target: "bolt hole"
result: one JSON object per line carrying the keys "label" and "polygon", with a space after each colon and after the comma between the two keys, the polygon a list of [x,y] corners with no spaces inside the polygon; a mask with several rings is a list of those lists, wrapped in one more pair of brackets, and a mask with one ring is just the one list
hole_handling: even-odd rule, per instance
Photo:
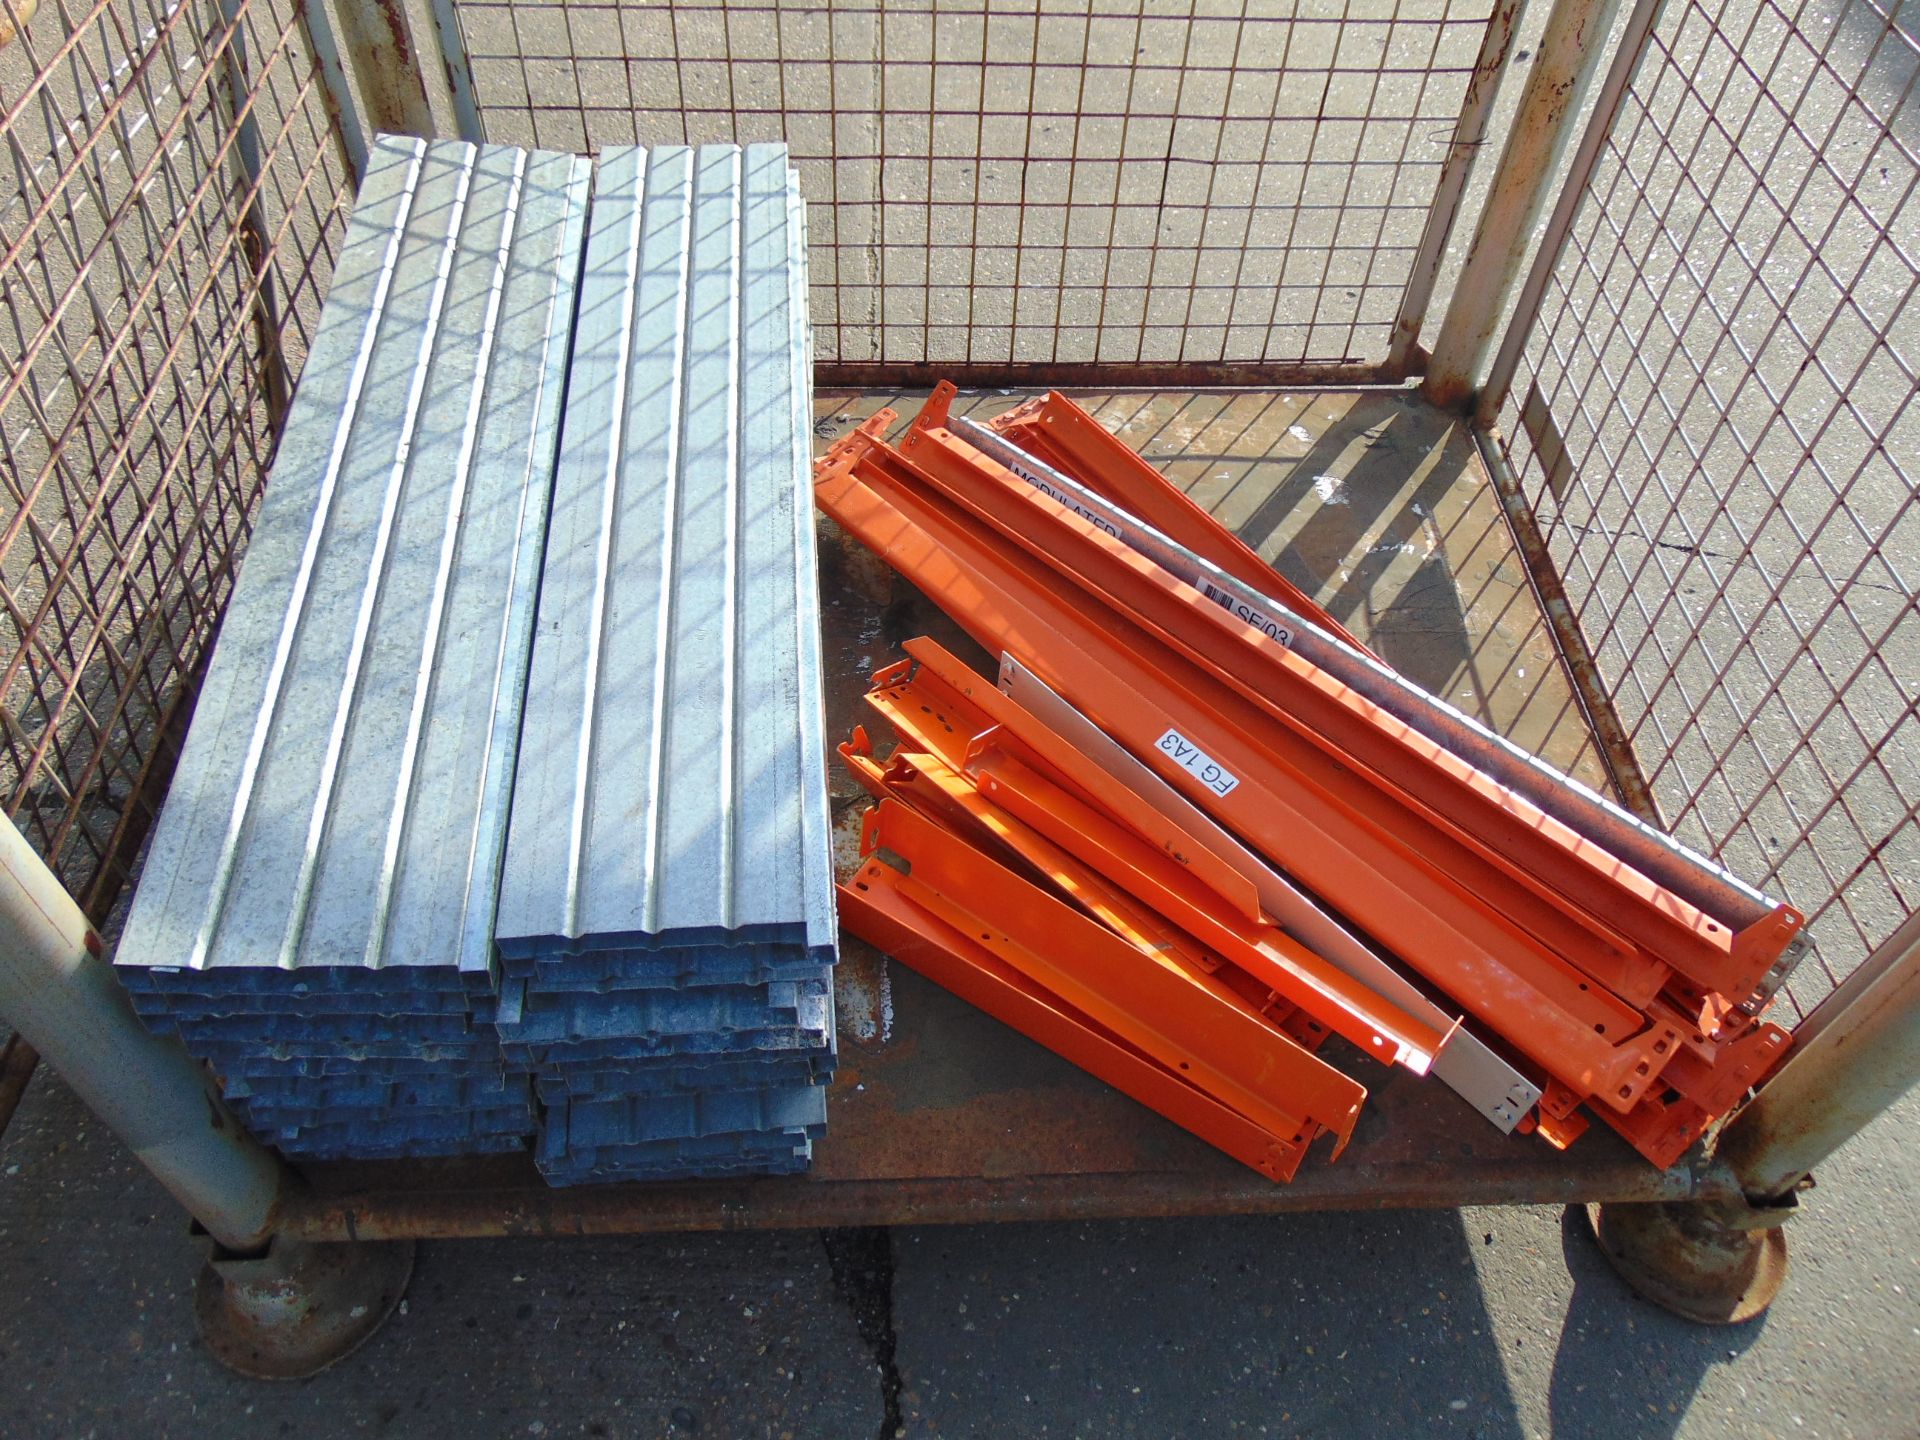
{"label": "bolt hole", "polygon": [[1184,1061],[1179,1063],[1179,1068],[1184,1071],[1190,1069],[1189,1063]]}
{"label": "bolt hole", "polygon": [[1580,991],[1585,992],[1589,991],[1589,985],[1585,982],[1580,982],[1578,987]]}
{"label": "bolt hole", "polygon": [[1594,1031],[1599,1034],[1606,1034],[1606,1028],[1604,1024],[1596,1022],[1593,1027]]}
{"label": "bolt hole", "polygon": [[1619,1096],[1624,1099],[1631,1097],[1631,1087],[1622,1085],[1619,1090]]}

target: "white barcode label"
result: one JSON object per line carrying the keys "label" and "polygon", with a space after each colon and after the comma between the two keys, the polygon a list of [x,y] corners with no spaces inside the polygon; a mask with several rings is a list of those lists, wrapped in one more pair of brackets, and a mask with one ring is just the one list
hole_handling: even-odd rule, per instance
{"label": "white barcode label", "polygon": [[1224,797],[1239,785],[1239,779],[1177,731],[1169,728],[1157,743],[1157,748],[1180,764],[1218,796]]}
{"label": "white barcode label", "polygon": [[1270,616],[1202,579],[1198,583],[1204,595],[1240,619],[1286,646],[1291,647],[1294,636],[1290,628]]}

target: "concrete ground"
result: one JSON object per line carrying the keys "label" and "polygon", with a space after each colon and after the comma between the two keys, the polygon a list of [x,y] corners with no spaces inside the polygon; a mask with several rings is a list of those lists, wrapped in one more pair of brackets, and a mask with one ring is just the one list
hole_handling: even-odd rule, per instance
{"label": "concrete ground", "polygon": [[1920,1404],[1920,1223],[1912,1203],[1920,1161],[1905,1140],[1920,1117],[1915,1095],[1824,1170],[1791,1234],[1792,1277],[1769,1315],[1730,1329],[1694,1328],[1635,1298],[1607,1267],[1574,1212],[1522,1209],[1335,1214],[1260,1219],[704,1235],[586,1241],[513,1240],[422,1245],[406,1306],[358,1353],[307,1383],[240,1380],[211,1360],[195,1332],[190,1297],[201,1251],[176,1206],[56,1081],[41,1074],[0,1152],[0,1433],[14,1440],[312,1437],[727,1437],[1364,1435],[1508,1437],[1908,1437]]}

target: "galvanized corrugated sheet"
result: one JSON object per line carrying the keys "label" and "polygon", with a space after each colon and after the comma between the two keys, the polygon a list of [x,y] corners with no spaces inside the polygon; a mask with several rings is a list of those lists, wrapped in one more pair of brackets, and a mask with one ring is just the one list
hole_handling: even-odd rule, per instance
{"label": "galvanized corrugated sheet", "polygon": [[807,442],[810,366],[801,203],[784,146],[617,149],[603,153],[597,176],[496,933],[505,956],[674,944],[744,943],[801,946],[828,960],[835,940]]}
{"label": "galvanized corrugated sheet", "polygon": [[590,169],[580,157],[388,137],[376,145],[232,602],[118,955],[121,967],[451,967],[485,970],[557,434]]}

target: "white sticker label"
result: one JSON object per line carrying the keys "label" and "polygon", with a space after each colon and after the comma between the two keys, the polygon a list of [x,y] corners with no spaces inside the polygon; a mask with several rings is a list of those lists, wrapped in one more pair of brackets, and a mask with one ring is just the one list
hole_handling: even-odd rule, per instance
{"label": "white sticker label", "polygon": [[1294,635],[1289,627],[1202,579],[1198,583],[1204,595],[1238,618],[1286,646],[1291,647]]}
{"label": "white sticker label", "polygon": [[1218,796],[1224,797],[1239,785],[1239,779],[1171,727],[1157,742],[1158,749],[1178,762]]}

